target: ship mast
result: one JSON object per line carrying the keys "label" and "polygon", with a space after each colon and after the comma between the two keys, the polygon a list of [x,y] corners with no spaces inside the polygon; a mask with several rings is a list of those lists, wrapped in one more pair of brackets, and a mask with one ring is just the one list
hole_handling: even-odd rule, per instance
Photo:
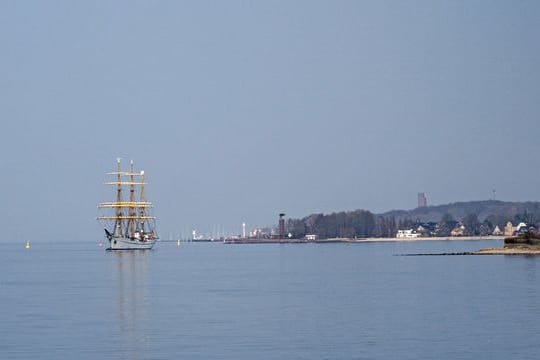
{"label": "ship mast", "polygon": [[[122,203],[122,196],[121,175],[121,167],[120,163],[121,159],[117,157],[117,200],[116,198],[117,203]],[[116,235],[121,237],[122,235],[122,220],[123,216],[122,207],[117,207],[116,216],[117,218],[115,222],[116,234]]]}
{"label": "ship mast", "polygon": [[[141,184],[140,197],[140,201],[141,203],[145,203],[144,183],[144,173],[143,169],[140,173],[141,177]],[[141,206],[140,210],[141,228],[141,232],[144,234],[145,213],[145,208]]]}
{"label": "ship mast", "polygon": [[[130,204],[134,204],[135,200],[135,188],[134,177],[133,160],[131,160],[130,165]],[[130,209],[129,214],[130,218],[129,223],[129,235],[132,239],[134,237],[135,227],[135,208],[133,205]]]}

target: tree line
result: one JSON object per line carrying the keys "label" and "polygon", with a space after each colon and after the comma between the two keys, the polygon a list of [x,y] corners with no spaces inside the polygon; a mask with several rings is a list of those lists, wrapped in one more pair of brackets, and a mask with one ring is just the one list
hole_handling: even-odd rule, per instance
{"label": "tree line", "polygon": [[534,207],[533,209],[520,212],[511,217],[506,214],[491,214],[480,220],[476,213],[469,214],[459,219],[455,219],[450,213],[444,213],[439,222],[422,222],[418,219],[406,218],[397,219],[393,216],[376,215],[366,210],[345,211],[328,214],[313,214],[301,219],[288,219],[287,224],[287,231],[295,238],[302,238],[309,234],[315,235],[321,238],[353,238],[376,237],[395,237],[398,229],[404,229],[423,230],[422,236],[449,236],[454,228],[463,225],[464,229],[463,235],[470,236],[483,236],[492,234],[496,226],[502,231],[507,222],[511,221],[514,225],[523,222],[529,226],[540,227],[540,207]]}

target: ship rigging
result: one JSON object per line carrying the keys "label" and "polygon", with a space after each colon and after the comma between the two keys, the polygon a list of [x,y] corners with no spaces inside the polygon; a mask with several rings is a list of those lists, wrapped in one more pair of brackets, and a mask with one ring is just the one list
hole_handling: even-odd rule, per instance
{"label": "ship rigging", "polygon": [[[102,223],[109,245],[108,250],[122,250],[151,249],[158,238],[155,229],[155,218],[151,213],[152,204],[145,199],[145,171],[135,172],[132,160],[130,163],[130,171],[121,171],[121,159],[117,158],[117,170],[106,174],[116,177],[115,181],[104,183],[108,185],[116,186],[116,201],[112,202],[103,202],[98,205],[98,209],[108,209],[109,215],[98,216],[98,220]],[[128,199],[124,200],[124,192],[129,191]]]}

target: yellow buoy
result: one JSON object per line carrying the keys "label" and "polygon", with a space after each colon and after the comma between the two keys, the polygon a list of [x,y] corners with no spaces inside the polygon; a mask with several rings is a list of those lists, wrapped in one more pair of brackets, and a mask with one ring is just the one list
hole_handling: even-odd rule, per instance
{"label": "yellow buoy", "polygon": [[25,246],[26,249],[30,249],[31,246],[29,241],[26,241]]}

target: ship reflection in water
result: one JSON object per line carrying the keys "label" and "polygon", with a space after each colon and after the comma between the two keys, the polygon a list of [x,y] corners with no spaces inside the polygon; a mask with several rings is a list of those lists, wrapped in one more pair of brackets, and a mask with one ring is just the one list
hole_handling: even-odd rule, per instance
{"label": "ship reflection in water", "polygon": [[111,254],[117,261],[117,309],[116,313],[117,319],[114,333],[117,341],[117,350],[122,354],[122,358],[132,359],[136,359],[147,350],[149,344],[148,335],[145,331],[146,327],[144,324],[147,323],[150,317],[150,310],[149,297],[147,283],[147,261],[150,254],[146,251],[131,250],[115,252]]}

